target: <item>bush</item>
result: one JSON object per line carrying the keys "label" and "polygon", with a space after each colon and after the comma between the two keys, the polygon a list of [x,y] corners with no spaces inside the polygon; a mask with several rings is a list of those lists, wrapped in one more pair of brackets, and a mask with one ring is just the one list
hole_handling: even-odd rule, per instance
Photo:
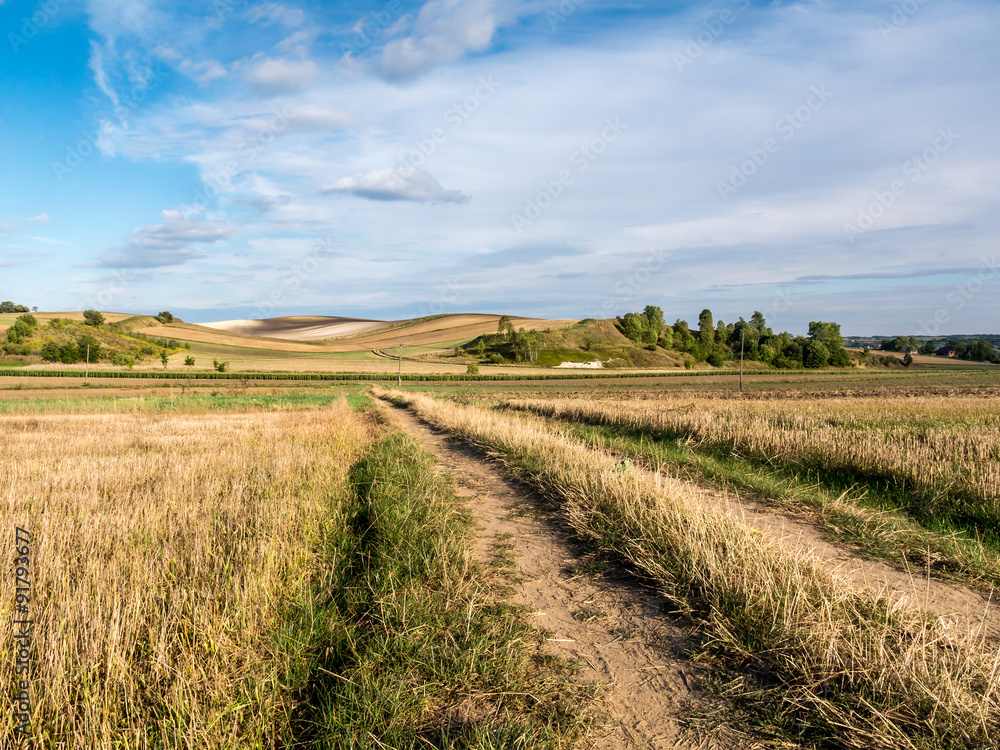
{"label": "bush", "polygon": [[86,325],[94,327],[99,327],[104,324],[105,320],[104,316],[100,312],[91,309],[83,312],[84,321]]}
{"label": "bush", "polygon": [[37,328],[38,324],[37,320],[32,314],[28,313],[23,313],[17,320],[18,322],[22,322],[28,325],[32,329]]}
{"label": "bush", "polygon": [[189,367],[196,365],[195,364],[195,358],[191,356],[186,356],[184,364]]}
{"label": "bush", "polygon": [[7,329],[6,336],[7,341],[13,344],[21,344],[26,338],[30,337],[32,330],[31,326],[19,318],[14,324]]}
{"label": "bush", "polygon": [[118,366],[123,366],[132,369],[135,364],[135,357],[125,352],[117,352],[112,359],[112,364]]}
{"label": "bush", "polygon": [[96,362],[103,356],[103,352],[101,343],[95,339],[89,336],[82,336],[77,341],[77,359],[80,361],[88,361],[89,356],[89,362]]}
{"label": "bush", "polygon": [[229,366],[229,362],[215,362],[215,368],[218,372],[223,373],[227,371]]}
{"label": "bush", "polygon": [[156,316],[155,316],[158,321],[164,324],[170,323],[174,321],[174,316],[168,311],[162,311]]}
{"label": "bush", "polygon": [[492,353],[489,358],[489,362],[493,364],[504,364],[505,360],[503,356],[498,353]]}
{"label": "bush", "polygon": [[467,367],[466,374],[472,375],[476,375],[480,374],[480,371],[478,365],[474,363],[469,363]]}

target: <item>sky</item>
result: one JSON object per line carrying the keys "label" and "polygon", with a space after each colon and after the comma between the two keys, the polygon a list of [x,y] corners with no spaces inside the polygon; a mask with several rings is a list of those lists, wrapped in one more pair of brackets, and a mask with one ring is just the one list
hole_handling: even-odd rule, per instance
{"label": "sky", "polygon": [[811,320],[837,320],[846,334],[931,335],[1000,332],[1000,8],[996,3],[929,0],[851,3],[727,0],[711,3],[586,0],[467,0],[308,2],[242,2],[238,0],[0,0],[0,297],[45,310],[169,311],[191,322],[304,314],[396,319],[443,313],[484,312],[555,318],[611,317],[658,304],[667,318],[694,321],[705,307],[727,323],[760,309],[774,328],[803,334]]}

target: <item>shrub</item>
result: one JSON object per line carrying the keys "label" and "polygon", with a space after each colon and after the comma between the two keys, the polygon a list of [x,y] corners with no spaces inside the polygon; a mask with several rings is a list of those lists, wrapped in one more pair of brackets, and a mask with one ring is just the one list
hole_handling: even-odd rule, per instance
{"label": "shrub", "polygon": [[76,343],[78,361],[85,361],[96,362],[104,355],[101,343],[95,339],[89,336],[81,336]]}
{"label": "shrub", "polygon": [[190,367],[195,365],[195,358],[191,356],[187,356],[184,363],[185,365]]}
{"label": "shrub", "polygon": [[104,324],[105,320],[104,316],[98,311],[90,309],[83,312],[84,321],[86,325],[94,327],[99,327]]}
{"label": "shrub", "polygon": [[161,351],[160,355],[160,359],[162,364],[165,370],[167,368],[169,363],[169,359],[168,355],[166,351]]}
{"label": "shrub", "polygon": [[227,371],[229,366],[229,362],[215,362],[215,368],[218,372],[223,373]]}
{"label": "shrub", "polygon": [[118,366],[123,366],[132,369],[135,364],[135,357],[125,352],[117,352],[112,359],[112,364]]}
{"label": "shrub", "polygon": [[162,311],[156,316],[155,316],[158,321],[164,324],[170,323],[174,321],[174,316],[168,311]]}
{"label": "shrub", "polygon": [[478,365],[474,363],[469,363],[467,367],[466,374],[472,375],[476,375],[480,374],[480,371]]}
{"label": "shrub", "polygon": [[493,364],[503,364],[505,361],[504,357],[498,353],[493,353],[489,358],[489,362]]}

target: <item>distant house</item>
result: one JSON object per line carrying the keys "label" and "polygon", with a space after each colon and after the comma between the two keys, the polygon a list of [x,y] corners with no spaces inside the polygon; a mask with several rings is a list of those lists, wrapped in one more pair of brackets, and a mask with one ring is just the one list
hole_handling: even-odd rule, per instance
{"label": "distant house", "polygon": [[955,350],[949,346],[943,346],[935,351],[934,353],[936,356],[949,357],[955,358],[956,354]]}

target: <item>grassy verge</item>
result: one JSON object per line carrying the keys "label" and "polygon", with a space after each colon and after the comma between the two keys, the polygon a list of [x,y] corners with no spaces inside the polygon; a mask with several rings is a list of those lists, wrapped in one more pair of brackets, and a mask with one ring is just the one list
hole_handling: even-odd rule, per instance
{"label": "grassy verge", "polygon": [[314,598],[301,608],[289,640],[310,643],[311,665],[303,683],[300,714],[296,723],[296,743],[314,748],[564,748],[584,730],[585,688],[567,683],[567,667],[538,653],[539,632],[527,625],[517,609],[501,602],[470,559],[468,543],[471,521],[432,459],[412,438],[396,433],[376,441],[350,471],[351,498],[331,525],[323,547],[325,575],[317,583]]}
{"label": "grassy verge", "polygon": [[658,487],[638,474],[622,470],[614,458],[596,453],[574,440],[554,433],[530,418],[436,401],[419,395],[377,391],[413,408],[425,419],[474,442],[501,459],[512,473],[559,504],[568,523],[581,535],[624,558],[651,577],[678,608],[702,626],[700,655],[733,672],[720,688],[743,713],[741,718],[778,744],[794,742],[809,746],[930,750],[990,747],[1000,730],[999,656],[969,635],[957,634],[927,615],[872,592],[857,589],[817,566],[809,557],[762,536],[727,515],[706,510],[681,484],[666,480]]}
{"label": "grassy verge", "polygon": [[895,495],[879,488],[861,488],[855,483],[823,481],[823,477],[771,465],[766,462],[711,446],[697,445],[678,439],[662,439],[648,433],[625,428],[558,420],[554,423],[564,432],[592,446],[622,454],[653,470],[669,467],[671,474],[692,481],[710,483],[725,490],[735,490],[765,502],[813,511],[811,515],[834,541],[853,545],[870,558],[887,560],[907,569],[931,569],[937,574],[986,588],[1000,585],[1000,560],[995,549],[980,538],[973,538],[953,528],[926,528],[896,509],[899,505]]}
{"label": "grassy verge", "polygon": [[646,402],[561,400],[511,401],[511,406],[541,415],[616,428],[619,432],[664,441],[681,441],[708,455],[735,455],[757,465],[816,482],[837,493],[862,488],[869,506],[901,511],[919,525],[939,535],[962,536],[997,553],[1000,549],[1000,412],[994,399],[834,399],[820,404],[781,400],[724,404],[710,399],[664,399]]}

